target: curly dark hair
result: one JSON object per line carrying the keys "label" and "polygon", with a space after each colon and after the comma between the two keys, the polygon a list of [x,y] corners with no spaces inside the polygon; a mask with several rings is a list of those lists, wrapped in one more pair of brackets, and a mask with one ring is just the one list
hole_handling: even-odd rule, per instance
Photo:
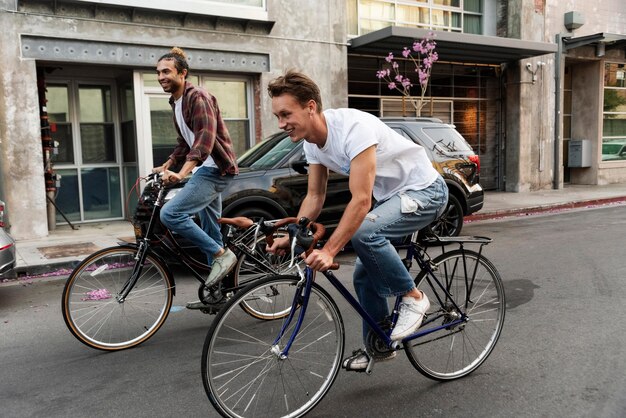
{"label": "curly dark hair", "polygon": [[177,47],[173,47],[170,52],[165,54],[159,58],[158,62],[165,60],[169,60],[174,61],[175,67],[180,74],[183,70],[187,70],[187,74],[185,76],[185,80],[189,72],[189,67],[186,55],[182,49]]}

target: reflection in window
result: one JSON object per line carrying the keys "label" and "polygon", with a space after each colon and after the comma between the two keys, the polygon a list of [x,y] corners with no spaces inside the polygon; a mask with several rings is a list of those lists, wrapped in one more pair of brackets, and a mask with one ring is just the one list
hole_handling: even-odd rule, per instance
{"label": "reflection in window", "polygon": [[69,106],[68,89],[67,85],[48,85],[46,94],[47,102],[47,110],[50,126],[51,135],[52,139],[58,143],[57,154],[52,156],[53,163],[68,163],[70,164],[74,162],[74,152],[72,132],[72,125],[70,121],[69,110]]}
{"label": "reflection in window", "polygon": [[217,98],[222,117],[225,119],[234,118],[247,118],[247,106],[246,83],[241,81],[204,80],[203,87]]}
{"label": "reflection in window", "polygon": [[390,26],[417,27],[458,32],[482,34],[482,26],[483,12],[481,0],[425,0],[409,2],[399,2],[391,0],[351,0],[346,2],[348,21],[348,31],[351,36],[357,36]]}
{"label": "reflection in window", "polygon": [[90,220],[122,217],[122,207],[120,193],[120,173],[119,168],[93,168],[81,170],[81,175],[83,195],[83,207],[85,220]]}
{"label": "reflection in window", "polygon": [[80,131],[82,158],[83,163],[103,163],[107,162],[112,163],[116,162],[116,154],[114,126],[112,120],[112,107],[111,90],[110,86],[79,86]]}
{"label": "reflection in window", "polygon": [[71,221],[81,221],[79,198],[79,190],[77,170],[76,169],[58,170],[55,172],[61,177],[60,188],[57,189],[57,194],[55,203],[58,208],[56,212],[56,222],[61,223],[65,222],[63,215]]}
{"label": "reflection in window", "polygon": [[165,163],[177,144],[176,140],[177,136],[173,121],[173,114],[168,97],[150,97],[150,120],[152,136],[153,162],[154,166],[159,166]]}
{"label": "reflection in window", "polygon": [[613,161],[626,160],[626,88],[625,81],[626,65],[615,63],[605,63],[604,91],[603,110],[603,126],[602,161]]}

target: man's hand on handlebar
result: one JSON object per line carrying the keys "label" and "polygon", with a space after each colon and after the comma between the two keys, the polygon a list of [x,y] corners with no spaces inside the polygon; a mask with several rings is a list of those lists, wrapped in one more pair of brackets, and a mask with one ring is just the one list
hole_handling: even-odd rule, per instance
{"label": "man's hand on handlebar", "polygon": [[278,237],[274,238],[272,245],[269,247],[267,247],[267,252],[281,256],[286,254],[288,249],[290,248],[290,237],[286,235],[287,236]]}
{"label": "man's hand on handlebar", "polygon": [[165,185],[172,185],[177,183],[181,181],[182,177],[177,173],[168,170],[164,170],[162,178]]}
{"label": "man's hand on handlebar", "polygon": [[319,249],[312,250],[310,254],[305,258],[305,263],[311,268],[316,271],[325,271],[331,268],[334,263],[334,257],[327,252],[323,248],[318,250]]}

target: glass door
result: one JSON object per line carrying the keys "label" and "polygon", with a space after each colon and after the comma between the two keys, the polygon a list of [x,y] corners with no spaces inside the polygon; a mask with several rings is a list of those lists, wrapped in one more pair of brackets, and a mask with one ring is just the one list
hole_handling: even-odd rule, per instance
{"label": "glass door", "polygon": [[[56,203],[60,211],[71,221],[83,222],[89,221],[119,219],[123,217],[122,200],[121,157],[118,120],[116,113],[114,84],[104,83],[84,83],[74,80],[63,83],[48,82],[48,105],[53,139],[59,142],[59,153],[53,157],[54,170],[61,176],[60,187],[57,192]],[[61,213],[57,213],[57,223],[64,223]]]}

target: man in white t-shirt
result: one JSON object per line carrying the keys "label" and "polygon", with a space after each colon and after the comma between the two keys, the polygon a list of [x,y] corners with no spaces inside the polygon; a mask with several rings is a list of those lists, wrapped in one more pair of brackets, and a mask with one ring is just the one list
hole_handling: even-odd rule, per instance
{"label": "man in white t-shirt", "polygon": [[[399,341],[417,330],[430,303],[425,295],[416,288],[413,280],[390,241],[410,234],[430,224],[447,202],[447,186],[428,158],[423,148],[398,134],[373,115],[354,109],[330,109],[323,112],[319,88],[308,76],[295,71],[290,71],[270,82],[268,92],[272,100],[272,111],[277,118],[280,128],[288,132],[292,142],[304,140],[304,149],[309,167],[308,189],[297,216],[316,220],[324,205],[329,169],[349,177],[349,186],[352,197],[336,229],[321,249],[312,251],[305,261],[313,270],[324,271],[332,265],[335,257],[347,243],[351,242],[357,256],[353,280],[358,299],[367,313],[376,321],[383,321],[389,314],[387,297],[403,295],[398,321],[391,334],[391,339]],[[363,350],[357,350],[342,363],[346,370],[363,371],[367,368],[371,356]],[[286,239],[277,239],[269,251],[274,252],[286,246]],[[394,350],[373,360],[383,360],[395,358]],[[364,322],[364,340],[369,328]],[[376,201],[375,209],[371,209],[373,196]]]}

